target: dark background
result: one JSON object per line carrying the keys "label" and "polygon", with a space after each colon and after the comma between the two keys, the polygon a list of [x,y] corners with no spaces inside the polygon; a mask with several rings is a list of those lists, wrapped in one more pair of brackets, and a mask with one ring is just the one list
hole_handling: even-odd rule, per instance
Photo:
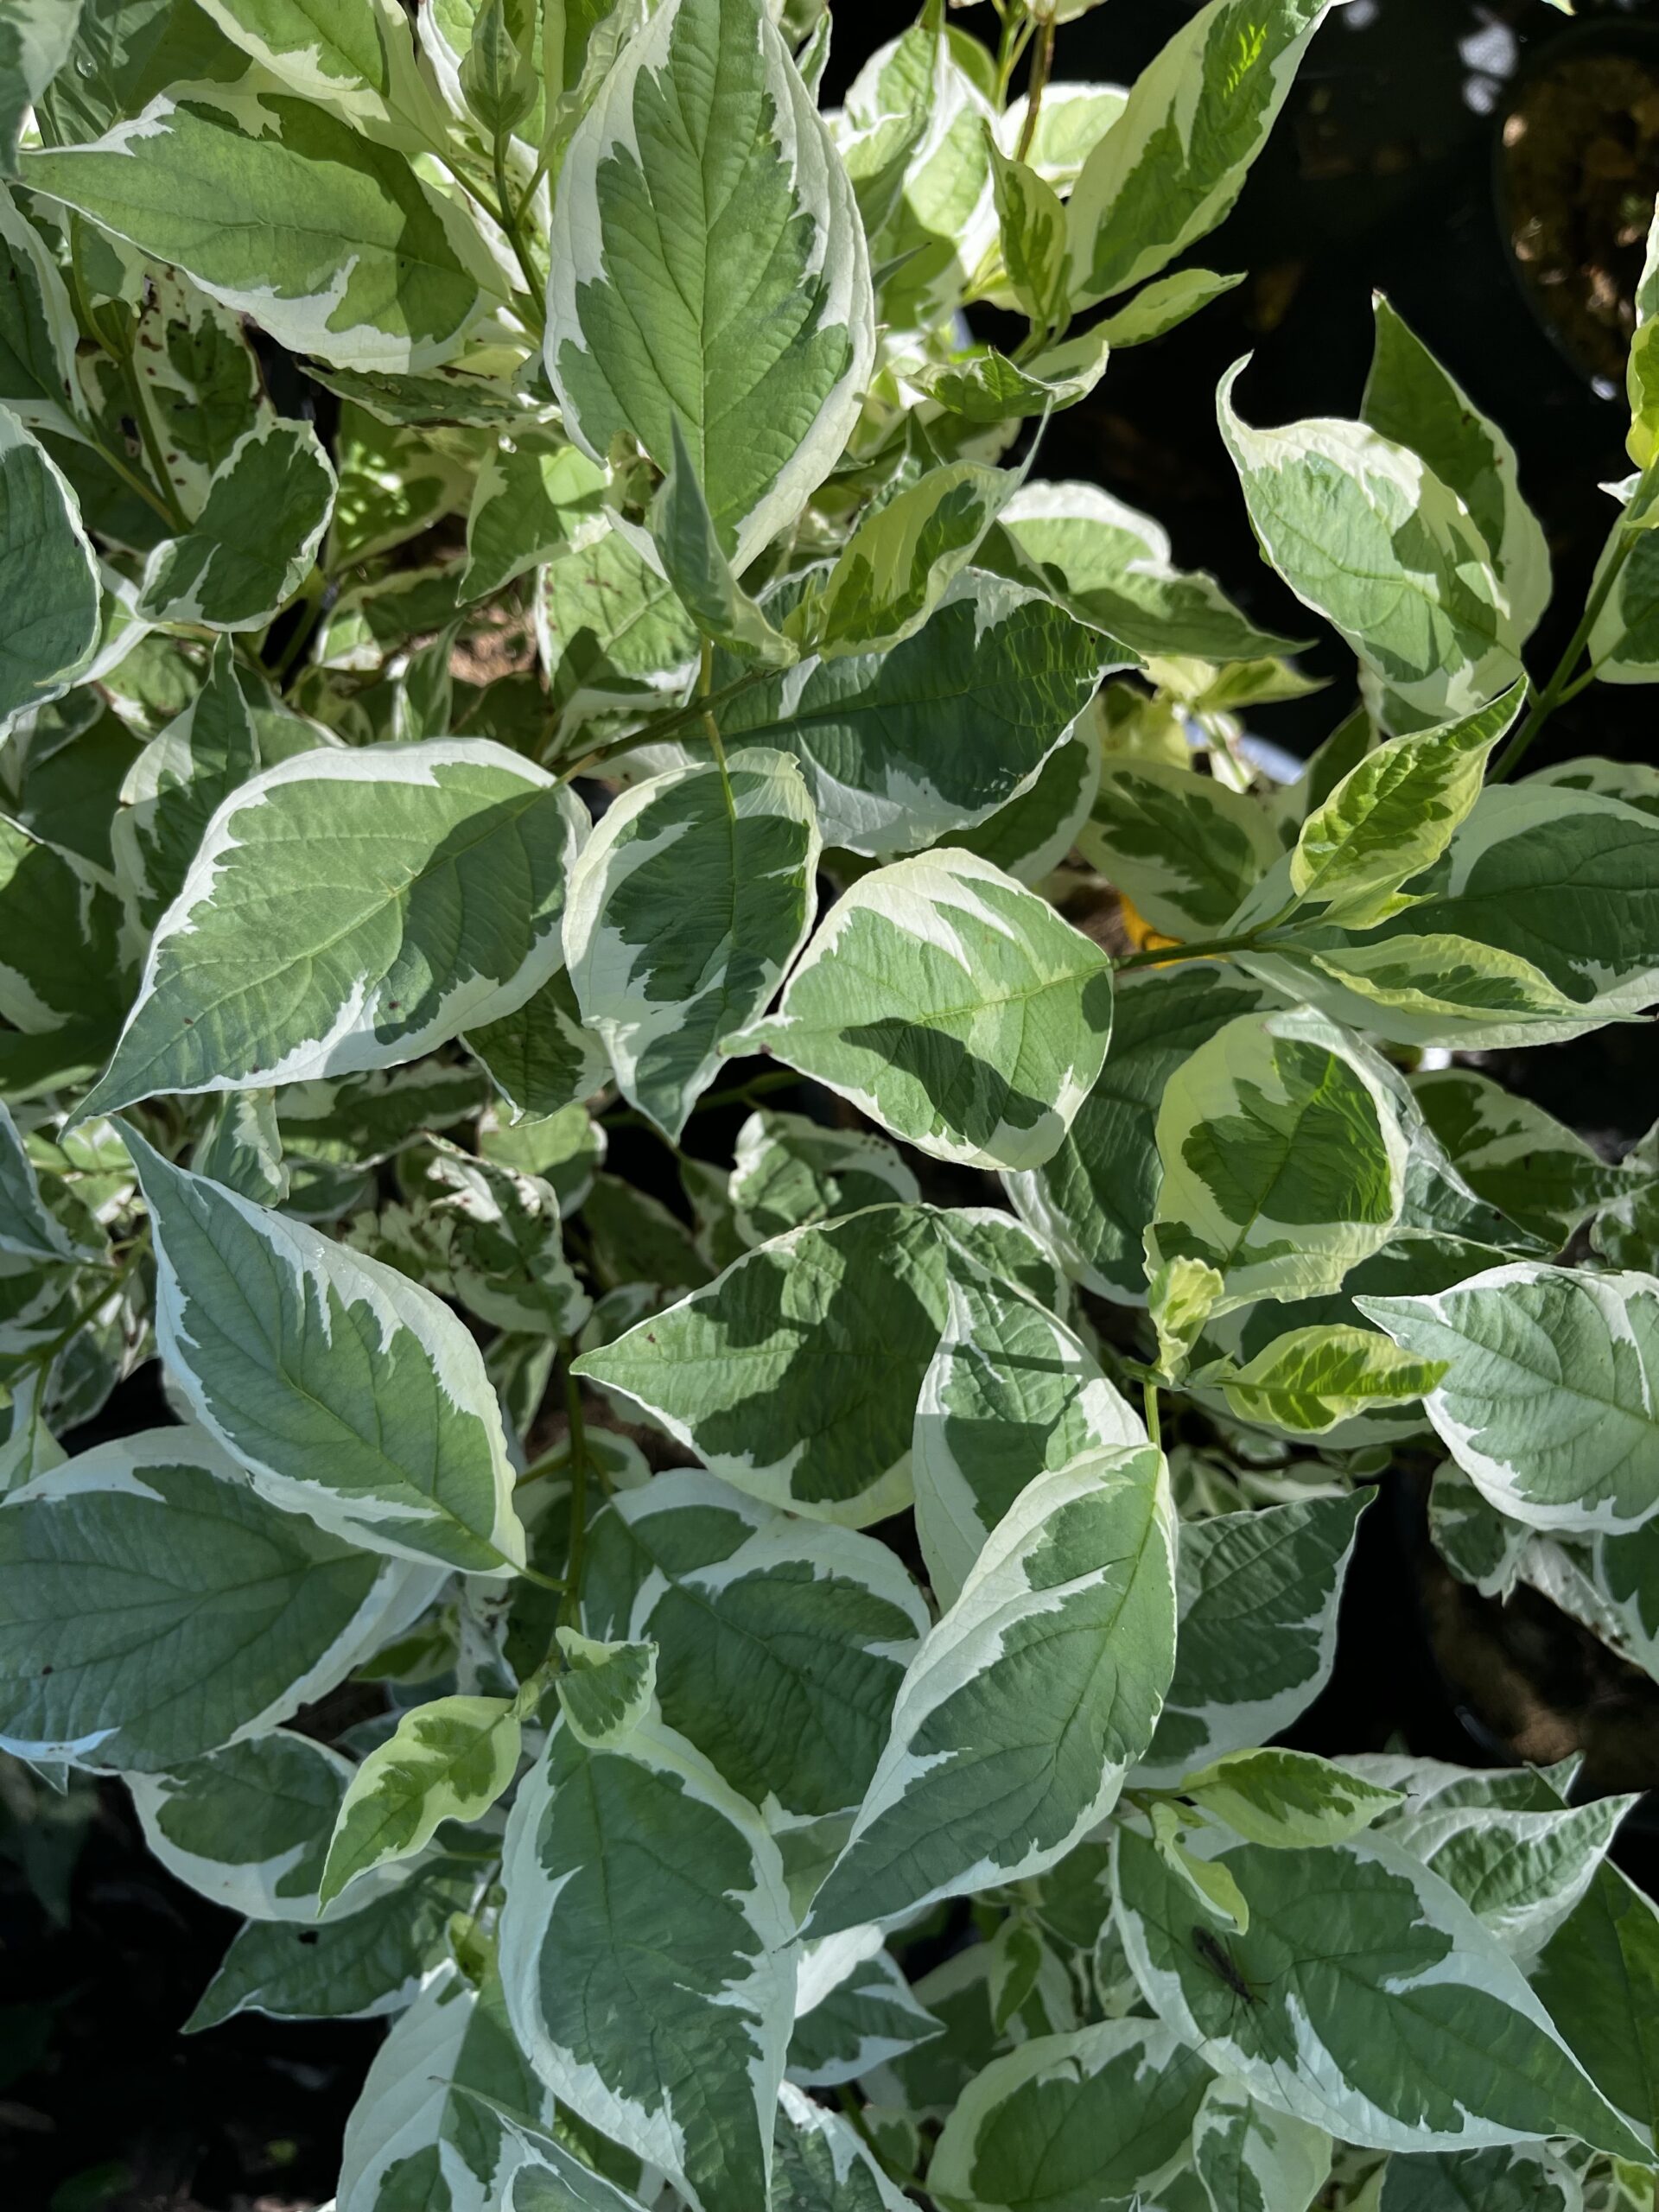
{"label": "dark background", "polygon": [[[1357,412],[1370,350],[1370,291],[1381,289],[1477,402],[1509,431],[1554,556],[1558,599],[1535,645],[1534,675],[1546,674],[1573,627],[1614,509],[1596,485],[1624,474],[1621,394],[1569,355],[1521,283],[1498,182],[1503,117],[1565,58],[1613,48],[1659,73],[1659,13],[1653,6],[1592,8],[1576,25],[1537,0],[1353,0],[1322,29],[1236,212],[1190,258],[1250,275],[1245,285],[1156,345],[1116,357],[1096,394],[1050,428],[1040,473],[1092,477],[1165,524],[1183,564],[1210,569],[1262,624],[1305,634],[1309,620],[1260,562],[1213,418],[1217,380],[1242,353],[1255,355],[1239,397],[1252,421]],[[382,2031],[373,2024],[281,2024],[249,2015],[194,2040],[177,2033],[234,1929],[232,1919],[172,1881],[145,1856],[123,1791],[110,1784],[46,1829],[0,1823],[0,2203],[22,2212],[281,2212],[326,2200],[334,2185],[340,2128]],[[1498,1617],[1437,1580],[1421,1535],[1422,1470],[1402,1467],[1363,1523],[1333,1683],[1295,1733],[1310,1749],[1377,1749],[1395,1737],[1415,1752],[1478,1764],[1548,1742],[1587,1747],[1592,1785],[1636,1787],[1659,1770],[1658,1693],[1537,1605]],[[1624,1027],[1578,1045],[1507,1058],[1496,1072],[1616,1151],[1659,1111],[1659,1062],[1649,1030]],[[1057,75],[1127,82],[1194,10],[1185,0],[1109,0],[1060,33]],[[1557,715],[1537,758],[1588,752],[1654,759],[1654,693],[1592,687]],[[1637,201],[1659,190],[1659,163],[1641,120],[1616,108],[1605,121],[1575,120],[1567,161],[1618,174]],[[1261,715],[1262,734],[1304,753],[1348,710],[1352,661],[1330,643],[1308,658],[1331,690]],[[827,90],[837,99],[859,61],[909,20],[909,10],[842,0]],[[107,1433],[160,1417],[140,1376],[99,1421]],[[1653,1888],[1656,1854],[1638,1813],[1619,1847],[1628,1869]],[[1629,246],[1607,257],[1609,272],[1629,290],[1641,253]],[[995,32],[988,7],[957,18],[981,37]]]}

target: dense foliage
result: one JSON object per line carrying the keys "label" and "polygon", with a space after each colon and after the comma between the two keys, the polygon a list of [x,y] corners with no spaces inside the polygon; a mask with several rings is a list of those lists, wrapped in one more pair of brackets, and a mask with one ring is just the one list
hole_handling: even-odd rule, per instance
{"label": "dense foliage", "polygon": [[[40,1796],[118,1774],[163,1865],[247,1917],[194,2018],[391,2016],[346,2143],[339,2212],[880,2212],[911,2190],[946,2212],[1275,2212],[1648,2206],[1659,2069],[1659,1916],[1606,1855],[1629,1798],[1574,1799],[1574,1773],[1271,1749],[1329,1678],[1344,1572],[1377,1486],[1433,1465],[1432,1535],[1455,1575],[1491,1594],[1529,1584],[1659,1675],[1659,1136],[1617,1163],[1454,1055],[1578,1038],[1659,1000],[1659,772],[1587,758],[1516,779],[1538,728],[1575,690],[1659,678],[1659,254],[1650,257],[1630,366],[1631,461],[1585,619],[1547,683],[1522,665],[1552,579],[1511,449],[1383,301],[1357,419],[1253,425],[1243,363],[1222,385],[1219,426],[1266,559],[1357,657],[1360,701],[1291,784],[1262,775],[1240,717],[1310,688],[1290,657],[1139,512],[1030,472],[1046,419],[1238,279],[1178,262],[1230,209],[1331,0],[1209,0],[1131,89],[1050,81],[1058,16],[999,0],[989,45],[933,5],[821,115],[828,16],[728,0],[0,0],[0,1738]],[[60,1444],[156,1359],[155,1424],[67,1456]],[[321,392],[326,439],[270,391]]]}

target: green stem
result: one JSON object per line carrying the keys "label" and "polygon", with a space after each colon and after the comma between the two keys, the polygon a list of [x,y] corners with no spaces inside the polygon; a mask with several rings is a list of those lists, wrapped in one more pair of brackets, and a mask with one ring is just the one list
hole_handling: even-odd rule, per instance
{"label": "green stem", "polygon": [[1113,960],[1114,969],[1119,972],[1154,965],[1210,957],[1218,957],[1237,951],[1252,950],[1262,941],[1262,931],[1254,930],[1236,935],[1204,941],[1185,942],[1124,956]]}
{"label": "green stem", "polygon": [[1052,12],[1043,16],[1027,92],[1027,108],[1016,149],[1015,159],[1024,162],[1034,141],[1043,98],[1052,69],[1056,33],[1056,20]]}
{"label": "green stem", "polygon": [[497,194],[500,207],[500,221],[523,274],[531,308],[531,318],[538,337],[545,329],[543,283],[535,267],[521,230],[522,207],[515,210],[505,166],[505,155],[509,134],[497,130],[493,141],[493,165]]}
{"label": "green stem", "polygon": [[557,782],[566,784],[633,750],[663,740],[695,723],[702,722],[712,709],[723,705],[764,680],[769,671],[753,669],[716,691],[702,695],[635,732],[591,750],[558,774]]}
{"label": "green stem", "polygon": [[569,1595],[569,1586],[564,1580],[550,1576],[527,1564],[518,1567],[514,1570],[523,1579],[538,1586],[563,1596]]}
{"label": "green stem", "polygon": [[1143,1403],[1145,1424],[1150,1442],[1156,1447],[1161,1442],[1159,1397],[1157,1387],[1149,1374],[1142,1379]]}
{"label": "green stem", "polygon": [[706,638],[702,641],[698,688],[702,708],[702,721],[720,773],[728,814],[734,817],[735,810],[724,747],[712,704],[713,683],[713,642]]}
{"label": "green stem", "polygon": [[[1541,692],[1535,699],[1523,723],[1487,779],[1489,783],[1500,783],[1511,777],[1555,709],[1594,677],[1593,667],[1578,682],[1572,681],[1580,657],[1643,530],[1640,524],[1624,527],[1586,603],[1584,614]],[[1649,463],[1630,504],[1639,511],[1646,498],[1656,464]]]}
{"label": "green stem", "polygon": [[579,1380],[575,1376],[570,1363],[570,1348],[568,1342],[562,1347],[569,1441],[571,1532],[565,1593],[560,1609],[561,1621],[573,1625],[577,1622],[585,1559],[588,1474],[585,1424]]}

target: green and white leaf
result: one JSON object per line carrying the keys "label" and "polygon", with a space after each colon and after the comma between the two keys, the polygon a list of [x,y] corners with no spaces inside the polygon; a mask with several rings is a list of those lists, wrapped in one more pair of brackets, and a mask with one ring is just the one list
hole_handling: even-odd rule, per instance
{"label": "green and white leaf", "polygon": [[504,435],[491,447],[479,471],[467,523],[467,563],[459,590],[468,601],[490,596],[532,568],[586,552],[610,528],[603,498],[608,474],[579,448],[551,431],[527,429]]}
{"label": "green and white leaf", "polygon": [[200,514],[187,534],[158,544],[147,559],[137,609],[139,619],[149,623],[200,624],[231,632],[264,628],[297,589],[313,563],[333,510],[334,473],[310,425],[272,417],[245,434],[212,479]]}
{"label": "green and white leaf", "polygon": [[450,2212],[500,2212],[506,2184],[524,2159],[523,2139],[492,2107],[498,2105],[545,2126],[553,2117],[552,2101],[518,2049],[506,2018],[499,1980],[493,1972],[476,1988],[454,1965],[435,1967],[376,2054],[346,2130],[336,2202],[339,2212],[394,2212],[421,2199]]}
{"label": "green and white leaf", "polygon": [[101,1257],[101,1243],[60,1220],[46,1202],[36,1170],[9,1109],[0,1101],[0,1251],[48,1263]]}
{"label": "green and white leaf", "polygon": [[507,280],[461,204],[423,182],[405,158],[304,97],[260,88],[256,81],[236,86],[195,85],[156,97],[137,118],[116,124],[99,141],[25,154],[21,165],[25,186],[162,262],[175,265],[226,307],[248,315],[285,347],[350,369],[406,372],[435,366],[457,354],[474,323],[506,298]]}
{"label": "green and white leaf", "polygon": [[1376,2212],[1469,2212],[1477,2206],[1480,2212],[1583,2212],[1585,2198],[1580,2179],[1547,2145],[1521,2144],[1473,2151],[1395,2154],[1381,2174]]}
{"label": "green and white leaf", "polygon": [[653,1642],[598,1642],[563,1625],[556,1633],[565,1665],[556,1679],[557,1694],[566,1725],[586,1749],[601,1751],[618,1745],[653,1708],[656,1693],[658,1649]]}
{"label": "green and white leaf", "polygon": [[1234,410],[1231,393],[1246,363],[1240,361],[1221,383],[1217,406],[1223,437],[1239,474],[1252,524],[1265,555],[1302,601],[1332,622],[1360,658],[1369,703],[1387,728],[1410,730],[1459,719],[1484,706],[1519,680],[1521,633],[1487,546],[1462,499],[1415,454],[1361,423],[1317,418],[1268,431],[1251,428]]}
{"label": "green and white leaf", "polygon": [[1149,2202],[1185,2162],[1210,2073],[1205,2063],[1160,2023],[1141,2018],[1107,2020],[1064,2034],[1034,2037],[992,2063],[969,2084],[947,2121],[927,2171],[930,2194],[972,2212],[1090,2212],[1107,2203]]}
{"label": "green and white leaf", "polygon": [[1096,1452],[1034,1479],[988,1540],[958,1598],[912,1659],[894,1710],[891,1736],[845,1848],[816,1899],[809,1925],[819,1936],[871,1920],[888,1923],[938,1899],[1037,1874],[1055,1863],[1112,1809],[1126,1773],[1148,1746],[1175,1660],[1173,1522],[1163,1458],[1151,1446]]}
{"label": "green and white leaf", "polygon": [[1527,1098],[1507,1092],[1491,1078],[1470,1068],[1451,1067],[1421,1072],[1412,1080],[1413,1095],[1433,1133],[1449,1154],[1459,1175],[1480,1198],[1559,1250],[1596,1209],[1617,1200],[1639,1179],[1639,1170],[1607,1165],[1582,1137]]}
{"label": "green and white leaf", "polygon": [[0,404],[28,429],[73,435],[79,388],[76,364],[79,332],[66,283],[41,234],[26,219],[9,190],[0,183]]}
{"label": "green and white leaf", "polygon": [[781,2088],[774,2133],[774,2156],[770,2205],[772,2212],[905,2212],[909,2202],[848,2120],[785,2082]]}
{"label": "green and white leaf", "polygon": [[1359,1519],[1372,1493],[1300,1500],[1180,1524],[1177,1558],[1179,1626],[1176,1669],[1151,1746],[1132,1776],[1136,1786],[1168,1787],[1203,1764],[1261,1743],[1287,1729],[1313,1701],[1329,1679],[1336,1655],[1338,1609]]}
{"label": "green and white leaf", "polygon": [[1145,1444],[1145,1426],[1105,1376],[1085,1344],[1066,1323],[1016,1286],[1005,1285],[959,1246],[946,1245],[946,1325],[918,1400],[912,1455],[918,1538],[936,1599],[942,1608],[954,1604],[987,1539],[1033,1478],[1101,1450]]}
{"label": "green and white leaf", "polygon": [[1261,2103],[1238,2083],[1220,2075],[1208,2084],[1192,2126],[1192,2162],[1211,2212],[1307,2212],[1330,2177],[1333,2145],[1325,2131]]}
{"label": "green and white leaf", "polygon": [[977,825],[1014,796],[1064,741],[1093,696],[1105,655],[1100,639],[1046,594],[971,568],[957,575],[923,626],[889,652],[847,652],[828,658],[811,655],[791,669],[773,671],[719,710],[721,735],[793,753],[800,762],[827,844],[876,858],[933,843],[957,829]]}
{"label": "green and white leaf", "polygon": [[1033,1168],[1053,1154],[1100,1071],[1112,1021],[1109,959],[1039,899],[975,856],[947,849],[884,868],[859,880],[830,912],[791,975],[777,1012],[742,1033],[739,1044],[768,1052],[846,1097],[887,1130],[935,1157],[970,1166]]}
{"label": "green and white leaf", "polygon": [[200,1420],[271,1503],[373,1551],[488,1573],[523,1561],[524,1535],[512,1504],[513,1476],[497,1402],[475,1340],[433,1294],[393,1269],[172,1165],[129,1130],[126,1135],[149,1212],[156,1253],[156,1337],[173,1380]]}
{"label": "green and white leaf", "polygon": [[0,404],[0,594],[8,612],[0,639],[0,732],[21,712],[60,697],[91,659],[99,637],[100,586],[98,563],[82,525],[76,497],[60,470],[8,407]]}
{"label": "green and white leaf", "polygon": [[583,1584],[583,1622],[599,1637],[651,1641],[658,1649],[657,1690],[664,1722],[697,1747],[726,1782],[778,1828],[854,1808],[877,1765],[903,1673],[929,1623],[921,1595],[893,1553],[866,1535],[779,1512],[700,1469],[659,1473],[642,1489],[618,1491],[592,1525]]}
{"label": "green and white leaf", "polygon": [[226,637],[216,643],[206,680],[183,711],[144,747],[121,784],[122,807],[111,825],[111,842],[118,879],[135,902],[141,924],[152,930],[178,894],[214,812],[258,769],[260,752],[254,721],[237,674],[233,647]]}
{"label": "green and white leaf", "polygon": [[1225,1865],[1250,1903],[1249,1930],[1226,1939],[1232,1972],[1250,1993],[1243,1998],[1196,1943],[1191,1891],[1176,1885],[1150,1841],[1120,1828],[1116,1859],[1119,1929],[1143,1996],[1174,2032],[1264,2103],[1356,2145],[1389,2150],[1453,2149],[1567,2134],[1622,2157],[1645,2157],[1636,2139],[1583,2073],[1513,1961],[1447,1885],[1386,1836],[1370,1833],[1311,1852],[1230,1841],[1219,1830],[1193,1839],[1190,1847]]}
{"label": "green and white leaf", "polygon": [[411,1060],[463,1031],[513,1011],[563,963],[559,918],[586,817],[575,799],[535,766],[488,741],[438,740],[418,745],[306,752],[265,770],[226,798],[209,823],[184,884],[151,941],[140,992],[108,1071],[82,1109],[99,1112],[162,1091],[213,1090],[290,1083]]}
{"label": "green and white leaf", "polygon": [[1083,855],[1128,898],[1155,930],[1171,937],[1201,938],[1217,934],[1283,851],[1271,817],[1260,802],[1194,772],[1156,761],[1106,760],[1090,820],[1077,839]]}
{"label": "green and white leaf", "polygon": [[1497,1510],[1535,1528],[1613,1534],[1636,1527],[1659,1510],[1659,1283],[1639,1274],[1598,1274],[1524,1262],[1486,1271],[1437,1294],[1414,1298],[1363,1298],[1359,1306],[1410,1353],[1448,1363],[1446,1374],[1425,1400],[1427,1414],[1459,1466]]}
{"label": "green and white leaf", "polygon": [[1525,686],[1519,683],[1489,706],[1447,727],[1397,739],[1366,754],[1302,823],[1290,861],[1290,883],[1300,902],[1322,906],[1325,920],[1362,930],[1413,904],[1399,887],[1438,860],[1480,795],[1484,773],[1492,750],[1510,728],[1524,702]]}
{"label": "green and white leaf", "polygon": [[849,177],[778,32],[753,0],[670,0],[629,38],[565,150],[549,238],[548,366],[569,431],[595,461],[604,461],[618,432],[631,432],[662,468],[671,461],[671,423],[681,423],[722,550],[738,572],[796,516],[838,459],[855,423],[874,355],[874,320],[867,251]]}
{"label": "green and white leaf", "polygon": [[804,602],[816,645],[824,658],[888,652],[919,630],[934,612],[950,585],[973,558],[987,531],[1015,486],[1015,477],[975,462],[957,461],[930,471],[860,521],[819,589]]}
{"label": "green and white leaf", "polygon": [[834,1218],[876,1205],[918,1203],[921,1191],[912,1171],[887,1141],[864,1131],[832,1128],[799,1116],[762,1108],[750,1116],[739,1130],[728,1189],[737,1233],[746,1245],[753,1246],[794,1228]]}
{"label": "green and white leaf", "polygon": [[772,2164],[772,2130],[794,2007],[794,1929],[777,1847],[753,1810],[686,1741],[655,1720],[643,1720],[611,1751],[588,1751],[562,1726],[518,1794],[508,1824],[500,1949],[509,2018],[538,2076],[570,2112],[666,2173],[699,2212],[743,2212],[766,2201]]}
{"label": "green and white leaf", "polygon": [[469,1028],[462,1041],[484,1067],[517,1121],[549,1118],[583,1104],[613,1079],[609,1059],[599,1040],[585,1029],[568,972],[562,968],[518,1007],[480,1027]]}
{"label": "green and white leaf", "polygon": [[31,109],[69,58],[74,48],[80,11],[80,0],[0,0],[0,173],[15,174],[20,134]]}
{"label": "green and white leaf", "polygon": [[1495,572],[1506,596],[1521,640],[1529,636],[1549,602],[1552,581],[1548,547],[1541,526],[1521,494],[1516,452],[1503,432],[1485,416],[1400,317],[1383,295],[1374,294],[1374,353],[1361,408],[1363,421],[1382,435],[1416,454],[1463,501],[1490,550]]}
{"label": "green and white leaf", "polygon": [[511,1700],[454,1694],[440,1697],[405,1713],[390,1738],[369,1753],[353,1775],[340,1808],[320,1884],[320,1903],[326,1907],[354,1881],[391,1861],[408,1858],[423,1850],[444,1820],[472,1822],[486,1813],[512,1782],[520,1753],[520,1722]]}
{"label": "green and white leaf", "polygon": [[[1277,1747],[1237,1751],[1182,1780],[1181,1794],[1247,1841],[1276,1849],[1313,1847],[1344,1841],[1379,1821],[1403,1802],[1400,1793],[1312,1753]],[[1394,1827],[1397,1840],[1410,1842]]]}
{"label": "green and white leaf", "polygon": [[1336,1290],[1350,1268],[1382,1249],[1396,1232],[1405,1200],[1408,1135],[1385,1066],[1362,1045],[1319,1014],[1300,1009],[1232,1021],[1191,1055],[1168,1084],[1158,1116],[1155,1141],[1164,1174],[1145,1240],[1149,1272],[1179,1257],[1198,1260],[1224,1275],[1217,1314],[1258,1299],[1308,1298]]}
{"label": "green and white leaf", "polygon": [[1124,108],[1085,161],[1067,205],[1074,308],[1113,295],[1157,273],[1230,213],[1278,114],[1312,35],[1327,12],[1332,0],[1212,0],[1177,32],[1133,85]]}
{"label": "green and white leaf", "polygon": [[1291,1330],[1240,1366],[1227,1359],[1207,1365],[1192,1378],[1197,1386],[1221,1389],[1230,1408],[1240,1419],[1301,1435],[1324,1433],[1370,1408],[1410,1404],[1433,1389],[1447,1371],[1446,1361],[1417,1357],[1375,1332],[1338,1323]]}
{"label": "green and white leaf", "polygon": [[79,1455],[13,1491],[0,1506],[0,1694],[5,1747],[21,1757],[65,1761],[104,1770],[159,1772],[270,1729],[334,1687],[387,1633],[397,1631],[426,1605],[436,1586],[432,1572],[366,1554],[265,1502],[206,1434],[185,1427],[149,1430]]}
{"label": "green and white leaf", "polygon": [[844,1979],[808,2005],[800,1999],[817,1995],[807,1987],[812,1963],[810,1953],[803,1963],[797,2016],[789,2052],[788,2082],[804,2087],[834,2087],[859,2078],[940,2035],[942,2023],[920,2003],[893,1955],[884,1948],[856,1964]]}
{"label": "green and white leaf", "polygon": [[563,938],[584,1027],[598,1033],[625,1096],[674,1141],[720,1066],[726,1041],[761,1014],[807,938],[814,916],[819,841],[810,799],[794,760],[761,748],[744,748],[721,763],[700,762],[639,784],[615,800],[583,849],[571,875]]}

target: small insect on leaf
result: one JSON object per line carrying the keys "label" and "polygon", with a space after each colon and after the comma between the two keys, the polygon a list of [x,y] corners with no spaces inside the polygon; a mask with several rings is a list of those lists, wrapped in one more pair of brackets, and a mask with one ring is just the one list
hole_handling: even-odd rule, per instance
{"label": "small insect on leaf", "polygon": [[1191,1929],[1194,1949],[1204,1962],[1233,1993],[1247,2003],[1254,2005],[1261,2001],[1254,1986],[1242,1973],[1226,1945],[1201,1925],[1194,1924]]}

